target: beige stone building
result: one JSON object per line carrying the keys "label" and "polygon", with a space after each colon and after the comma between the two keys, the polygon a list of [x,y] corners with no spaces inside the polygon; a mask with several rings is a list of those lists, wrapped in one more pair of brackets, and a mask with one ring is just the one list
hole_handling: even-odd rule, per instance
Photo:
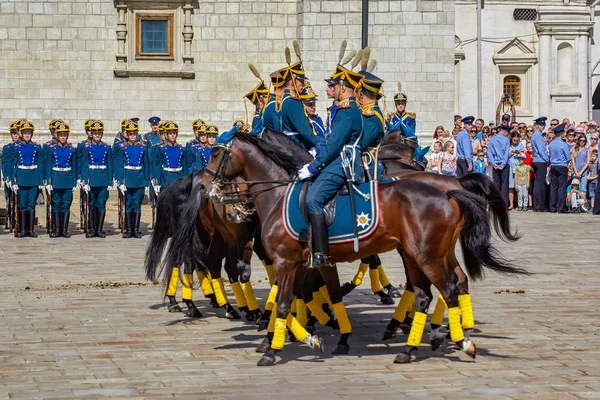
{"label": "beige stone building", "polygon": [[[100,118],[105,122],[107,135],[112,137],[122,119],[135,116],[141,119],[141,130],[148,130],[147,119],[153,115],[180,122],[181,132],[190,132],[192,119],[202,118],[224,129],[245,114],[242,96],[257,83],[246,65],[254,63],[264,76],[284,65],[284,50],[295,38],[300,41],[306,70],[317,93],[322,95],[318,111],[324,115],[326,104],[323,79],[334,70],[340,43],[347,38],[350,50],[361,47],[362,0],[223,0],[161,0],[151,1],[125,0],[50,1],[40,0],[1,0],[0,5],[0,131],[5,133],[10,122],[19,117],[26,117],[35,123],[41,136],[46,134],[48,121],[58,117],[70,123],[73,131],[80,134],[86,118]],[[378,64],[375,73],[385,80],[385,92],[392,98],[400,79],[409,97],[408,110],[417,113],[418,132],[428,138],[438,122],[451,123],[454,106],[454,1],[434,0],[371,1],[368,16],[369,45]]]}

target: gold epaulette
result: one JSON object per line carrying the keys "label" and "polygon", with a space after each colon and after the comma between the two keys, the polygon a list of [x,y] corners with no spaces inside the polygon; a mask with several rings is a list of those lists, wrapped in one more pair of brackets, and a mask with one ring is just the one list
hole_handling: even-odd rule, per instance
{"label": "gold epaulette", "polygon": [[350,108],[350,99],[345,99],[340,101],[338,106],[341,110],[342,109]]}
{"label": "gold epaulette", "polygon": [[413,119],[417,120],[416,119],[416,113],[411,112],[407,112],[406,115],[407,115]]}

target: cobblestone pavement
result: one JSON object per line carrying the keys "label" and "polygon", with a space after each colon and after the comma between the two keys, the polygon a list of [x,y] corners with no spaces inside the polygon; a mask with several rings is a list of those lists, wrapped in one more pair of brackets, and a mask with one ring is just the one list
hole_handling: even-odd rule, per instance
{"label": "cobblestone pavement", "polygon": [[[368,279],[346,299],[353,328],[350,355],[337,358],[330,354],[338,338],[329,328],[317,328],[326,341],[326,353],[317,355],[305,345],[288,344],[275,367],[257,368],[258,355],[253,351],[262,338],[251,323],[225,320],[221,311],[212,309],[199,295],[197,303],[206,318],[191,320],[166,312],[159,287],[144,282],[142,264],[147,238],[122,240],[111,223],[107,224],[109,236],[105,239],[86,239],[75,227],[78,211],[71,221],[72,239],[49,239],[40,225],[37,239],[16,239],[7,234],[0,235],[2,274],[0,285],[0,398],[130,397],[135,398],[163,398],[172,396],[207,399],[239,398],[263,399],[271,393],[289,398],[366,398],[389,399],[425,397],[429,399],[480,398],[541,398],[545,399],[600,398],[600,343],[598,311],[600,282],[597,259],[599,218],[587,215],[562,215],[513,213],[513,221],[525,236],[516,244],[497,243],[503,254],[536,274],[530,277],[503,277],[490,272],[484,281],[471,284],[476,323],[473,339],[479,347],[475,362],[448,345],[432,353],[426,337],[415,361],[405,366],[391,363],[403,346],[405,336],[384,344],[379,340],[394,307],[379,305],[369,289]],[[389,253],[382,257],[389,276],[395,284],[405,283],[398,255]],[[253,278],[261,303],[267,295],[266,273],[255,263]],[[341,265],[342,281],[350,279],[358,265]],[[117,221],[113,203],[107,221]],[[42,205],[37,209],[42,225],[44,220]],[[145,209],[145,224],[151,214]]]}

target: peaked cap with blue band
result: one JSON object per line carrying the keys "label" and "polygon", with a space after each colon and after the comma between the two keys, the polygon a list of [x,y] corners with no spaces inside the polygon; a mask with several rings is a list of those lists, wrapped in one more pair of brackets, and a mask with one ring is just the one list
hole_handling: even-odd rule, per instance
{"label": "peaked cap with blue band", "polygon": [[470,116],[466,116],[468,117],[464,117],[461,121],[462,123],[471,124],[474,122],[475,118],[476,117]]}
{"label": "peaked cap with blue band", "polygon": [[536,119],[535,118],[534,123],[541,125],[546,125],[546,123],[547,117],[540,117]]}
{"label": "peaked cap with blue band", "polygon": [[149,118],[148,122],[151,124],[157,124],[162,120],[158,117],[154,116],[150,118]]}

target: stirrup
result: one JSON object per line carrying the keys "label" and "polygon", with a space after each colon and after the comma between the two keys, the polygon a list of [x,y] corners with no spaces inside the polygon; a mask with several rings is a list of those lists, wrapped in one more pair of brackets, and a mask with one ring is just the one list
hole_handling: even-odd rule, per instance
{"label": "stirrup", "polygon": [[311,263],[310,266],[314,268],[317,268],[326,267],[330,265],[329,260],[330,260],[330,256],[326,253],[320,252],[316,252],[312,255],[311,259]]}

